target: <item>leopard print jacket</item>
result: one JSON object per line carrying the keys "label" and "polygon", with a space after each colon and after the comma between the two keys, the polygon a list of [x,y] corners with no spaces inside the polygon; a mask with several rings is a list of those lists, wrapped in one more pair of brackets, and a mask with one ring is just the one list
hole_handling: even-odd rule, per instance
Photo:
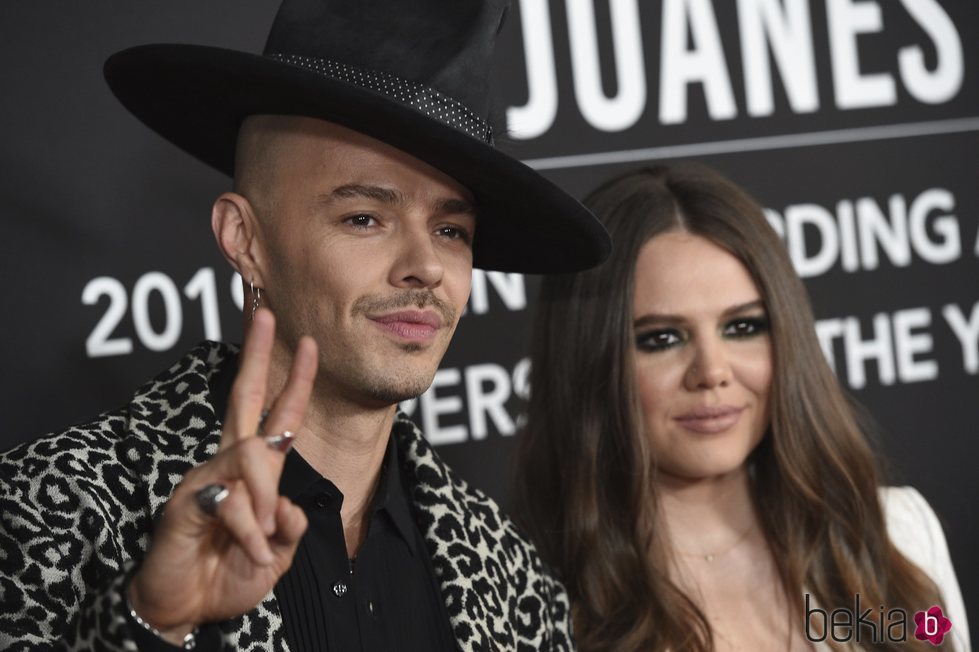
{"label": "leopard print jacket", "polygon": [[[149,544],[152,523],[187,470],[208,460],[217,450],[221,425],[210,401],[208,381],[223,362],[236,354],[236,349],[209,341],[198,346],[172,368],[138,390],[128,405],[91,421],[0,454],[0,650],[137,650],[126,616],[122,591],[127,574],[138,564]],[[412,422],[399,413],[393,429],[400,461],[408,479],[418,527],[426,541],[459,650],[573,650],[568,600],[562,585],[545,569],[535,550],[489,497],[463,482],[442,462]],[[275,594],[270,593],[254,610],[220,624],[225,649],[253,651],[288,650]]]}

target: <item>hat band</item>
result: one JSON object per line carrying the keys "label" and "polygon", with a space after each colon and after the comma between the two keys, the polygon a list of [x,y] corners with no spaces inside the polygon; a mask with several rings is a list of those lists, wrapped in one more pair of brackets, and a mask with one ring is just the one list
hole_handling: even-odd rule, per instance
{"label": "hat band", "polygon": [[493,146],[492,128],[488,123],[460,102],[431,88],[385,72],[358,68],[330,60],[292,54],[271,53],[266,56],[281,62],[297,66],[327,77],[378,93],[402,105],[407,106],[439,122]]}

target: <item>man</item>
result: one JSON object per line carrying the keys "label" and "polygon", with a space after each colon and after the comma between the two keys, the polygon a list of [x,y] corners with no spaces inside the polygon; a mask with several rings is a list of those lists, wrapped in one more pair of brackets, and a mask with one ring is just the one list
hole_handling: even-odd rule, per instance
{"label": "man", "polygon": [[500,2],[285,0],[262,56],[194,46],[149,45],[118,53],[106,63],[106,76],[115,93],[134,114],[173,143],[235,177],[235,190],[216,199],[211,220],[220,250],[246,281],[246,342],[243,350],[207,342],[137,392],[127,407],[0,455],[0,647],[7,649],[361,649],[424,650],[571,649],[565,591],[493,501],[455,477],[395,405],[428,387],[467,300],[472,266],[528,272],[569,271],[599,263],[609,252],[608,236],[578,203],[518,162],[493,149],[486,93],[493,44],[505,12]]}

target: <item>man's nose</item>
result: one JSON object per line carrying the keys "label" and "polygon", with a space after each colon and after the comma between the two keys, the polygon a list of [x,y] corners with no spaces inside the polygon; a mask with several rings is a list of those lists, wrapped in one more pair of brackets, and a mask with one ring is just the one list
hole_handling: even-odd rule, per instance
{"label": "man's nose", "polygon": [[401,232],[397,258],[391,272],[391,283],[397,287],[416,288],[429,288],[436,287],[441,283],[444,272],[444,266],[433,235],[426,226],[422,227],[412,227]]}

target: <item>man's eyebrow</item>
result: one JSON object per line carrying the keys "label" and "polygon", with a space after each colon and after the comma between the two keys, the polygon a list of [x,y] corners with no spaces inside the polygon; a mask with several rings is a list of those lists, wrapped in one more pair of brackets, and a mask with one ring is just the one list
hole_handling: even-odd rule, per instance
{"label": "man's eyebrow", "polygon": [[[635,329],[649,324],[679,324],[685,321],[684,317],[677,315],[649,313],[636,318],[633,325]],[[735,305],[724,310],[721,314],[722,318],[742,313],[759,308],[764,309],[764,300],[758,299],[751,301]]]}
{"label": "man's eyebrow", "polygon": [[475,218],[477,215],[476,207],[470,202],[463,199],[453,198],[437,199],[434,206],[436,214],[467,214]]}
{"label": "man's eyebrow", "polygon": [[397,190],[381,186],[362,184],[346,184],[333,189],[331,193],[320,196],[320,201],[327,202],[337,199],[348,199],[357,198],[368,199],[388,204],[401,204],[406,202],[402,193]]}
{"label": "man's eyebrow", "polygon": [[[328,203],[340,199],[367,199],[393,205],[408,203],[405,197],[399,190],[381,186],[365,184],[346,184],[333,189],[329,194],[321,194],[318,198],[318,203]],[[433,210],[439,214],[468,214],[476,217],[476,208],[472,203],[464,199],[456,198],[444,198],[433,201]]]}

